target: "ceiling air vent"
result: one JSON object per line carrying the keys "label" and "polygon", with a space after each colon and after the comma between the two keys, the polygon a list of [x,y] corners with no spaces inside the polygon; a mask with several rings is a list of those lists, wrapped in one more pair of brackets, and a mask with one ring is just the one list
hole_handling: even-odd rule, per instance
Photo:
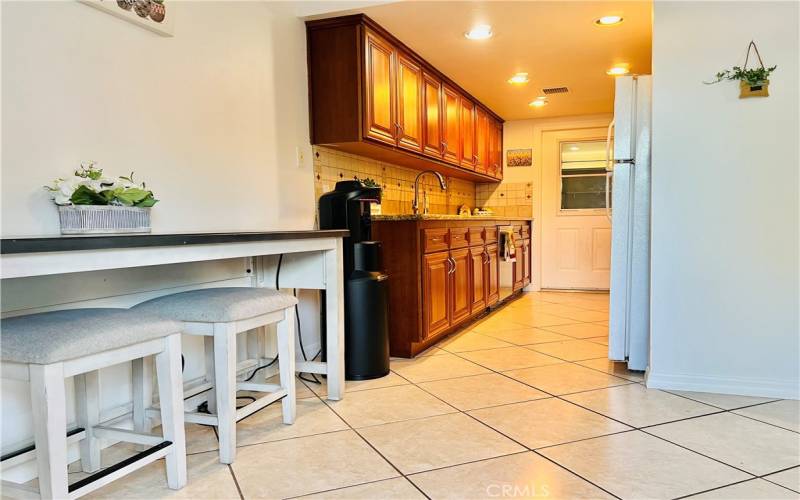
{"label": "ceiling air vent", "polygon": [[549,88],[544,88],[542,89],[542,93],[546,95],[557,94],[568,93],[569,91],[570,90],[566,87],[551,87]]}

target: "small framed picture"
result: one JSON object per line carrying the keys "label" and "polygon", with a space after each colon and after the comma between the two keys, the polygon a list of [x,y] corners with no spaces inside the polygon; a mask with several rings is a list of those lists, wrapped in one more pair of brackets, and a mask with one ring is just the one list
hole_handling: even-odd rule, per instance
{"label": "small framed picture", "polygon": [[165,4],[165,0],[78,0],[79,2],[146,29],[164,37],[172,37],[174,32],[174,16],[169,7]]}
{"label": "small framed picture", "polygon": [[507,167],[528,167],[532,166],[532,149],[509,149],[507,152]]}

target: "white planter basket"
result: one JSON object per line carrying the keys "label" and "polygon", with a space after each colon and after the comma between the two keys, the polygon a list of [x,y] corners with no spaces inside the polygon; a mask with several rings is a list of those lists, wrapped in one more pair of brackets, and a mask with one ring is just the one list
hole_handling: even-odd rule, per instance
{"label": "white planter basket", "polygon": [[137,207],[115,206],[77,205],[79,206],[58,206],[61,230],[61,234],[92,234],[115,233],[147,233],[151,232],[150,217],[150,208]]}

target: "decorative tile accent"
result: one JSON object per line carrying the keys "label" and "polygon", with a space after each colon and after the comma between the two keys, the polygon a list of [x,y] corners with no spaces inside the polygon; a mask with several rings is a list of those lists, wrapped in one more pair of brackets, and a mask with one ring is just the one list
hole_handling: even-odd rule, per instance
{"label": "decorative tile accent", "polygon": [[532,210],[533,184],[530,182],[513,183],[509,182],[502,182],[500,183],[482,183],[476,184],[475,190],[476,206],[493,210],[496,215],[505,216],[509,216],[532,217]]}
{"label": "decorative tile accent", "polygon": [[[420,171],[382,162],[328,148],[315,146],[313,151],[315,187],[315,200],[324,193],[333,190],[337,181],[371,178],[382,186],[382,213],[388,215],[411,214],[414,194],[414,179]],[[439,214],[457,214],[459,206],[463,204],[471,208],[476,207],[475,183],[455,178],[446,178],[448,189],[443,192],[434,176],[430,175],[423,177],[420,186],[420,198],[426,191],[429,201],[430,213]]]}

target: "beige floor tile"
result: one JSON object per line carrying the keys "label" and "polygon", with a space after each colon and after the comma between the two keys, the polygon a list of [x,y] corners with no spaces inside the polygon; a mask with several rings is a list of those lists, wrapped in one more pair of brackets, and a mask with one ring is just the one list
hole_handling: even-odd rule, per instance
{"label": "beige floor tile", "polygon": [[609,325],[608,320],[604,320],[606,321],[602,321],[592,322],[595,324],[602,325],[608,327]]}
{"label": "beige floor tile", "polygon": [[606,346],[582,340],[569,340],[528,346],[527,348],[565,360],[570,361],[576,361],[599,358],[607,358],[608,354],[608,350]]}
{"label": "beige floor tile", "polygon": [[800,436],[796,433],[730,413],[721,413],[648,428],[647,432],[754,474],[761,475],[800,465]]}
{"label": "beige floor tile", "polygon": [[439,345],[443,350],[455,353],[512,346],[511,344],[490,336],[484,335],[474,331],[468,331],[443,341]]}
{"label": "beige floor tile", "polygon": [[795,431],[800,433],[800,401],[794,400],[783,400],[737,410],[733,412],[742,415],[774,425]]}
{"label": "beige floor tile", "polygon": [[[365,390],[403,385],[409,384],[409,382],[391,371],[389,374],[383,377],[369,380],[352,381],[348,380],[345,384],[345,394]],[[327,379],[320,376],[321,384],[308,384],[312,391],[321,397],[327,397]]]}
{"label": "beige floor tile", "polygon": [[409,359],[395,360],[391,362],[392,370],[402,377],[414,383],[451,378],[489,373],[487,369],[464,359],[448,353],[448,354]]}
{"label": "beige floor tile", "polygon": [[505,371],[530,367],[562,363],[562,360],[519,346],[515,346],[505,348],[476,351],[461,353],[462,357],[495,371]]}
{"label": "beige floor tile", "polygon": [[429,382],[418,384],[421,388],[461,410],[468,410],[549,397],[548,395],[521,383],[501,375],[492,373],[490,374]]}
{"label": "beige floor tile", "polygon": [[584,340],[602,345],[607,346],[608,346],[608,337],[602,336],[604,337],[593,337],[584,339]]}
{"label": "beige floor tile", "polygon": [[447,468],[413,475],[409,478],[434,500],[443,499],[516,498],[591,499],[609,499],[613,497],[573,474],[545,459],[531,452],[526,452]]}
{"label": "beige floor tile", "polygon": [[539,448],[630,430],[630,427],[556,398],[549,398],[468,412],[491,427],[532,449]]}
{"label": "beige floor tile", "polygon": [[725,465],[639,431],[634,431],[543,449],[540,453],[604,489],[622,498],[673,498],[707,490],[751,478],[747,474]]}
{"label": "beige floor tile", "polygon": [[168,488],[166,483],[165,460],[159,460],[92,493],[84,498],[107,498],[111,499],[126,498],[136,499],[157,498],[192,498],[215,499],[236,499],[240,498],[234,479],[228,467],[219,463],[217,452],[208,452],[187,456],[188,484],[180,490],[175,491]]}
{"label": "beige floor tile", "polygon": [[[209,451],[218,450],[218,441],[213,429],[214,427],[188,423],[185,425],[187,454],[201,453]],[[160,425],[153,428],[152,433],[161,435],[161,428]],[[116,445],[106,449],[114,449]]]}
{"label": "beige floor tile", "polygon": [[349,427],[323,402],[318,398],[297,400],[297,415],[294,424],[288,425],[283,423],[280,403],[275,403],[253,414],[237,423],[237,446],[243,446],[323,433],[345,430]]}
{"label": "beige floor tile", "polygon": [[304,496],[298,498],[310,498],[322,500],[373,500],[377,499],[386,500],[424,500],[426,497],[413,485],[406,479],[402,477],[389,479],[346,488]]}
{"label": "beige floor tile", "polygon": [[551,342],[565,340],[569,340],[570,337],[545,330],[529,327],[520,329],[497,331],[484,334],[517,345],[526,345]]}
{"label": "beige floor tile", "polygon": [[548,393],[559,395],[620,385],[628,384],[632,382],[584,367],[569,363],[560,364],[510,371],[505,374]]}
{"label": "beige floor tile", "polygon": [[504,331],[528,328],[529,325],[518,323],[511,320],[504,316],[504,317],[491,318],[482,322],[476,324],[470,327],[471,331],[486,335]]}
{"label": "beige floor tile", "polygon": [[786,489],[768,482],[761,479],[755,479],[739,483],[689,497],[693,499],[720,500],[762,500],[766,499],[773,500],[785,500],[797,499],[798,495]]}
{"label": "beige floor tile", "polygon": [[765,479],[772,482],[793,490],[794,491],[800,493],[800,467],[795,467],[781,472],[766,476]]}
{"label": "beige floor tile", "polygon": [[594,359],[576,362],[580,365],[630,380],[640,382],[644,380],[644,372],[631,371],[627,369],[627,364],[623,362],[616,362],[603,358],[599,359]]}
{"label": "beige floor tile", "polygon": [[431,356],[435,355],[446,354],[447,352],[436,346],[432,346],[420,353],[415,357]]}
{"label": "beige floor tile", "polygon": [[349,393],[340,401],[331,402],[331,406],[335,412],[356,429],[357,428],[449,413],[458,411],[417,387],[412,385],[399,386]]}
{"label": "beige floor tile", "polygon": [[513,321],[520,324],[531,327],[537,327],[541,328],[551,326],[575,323],[575,320],[545,313],[523,314],[519,314],[515,313],[513,317]]}
{"label": "beige floor tile", "polygon": [[648,389],[638,383],[622,386],[614,387],[564,396],[564,398],[577,404],[635,427],[640,427],[652,425],[718,412],[717,408],[654,389]]}
{"label": "beige floor tile", "polygon": [[545,329],[564,335],[575,338],[580,338],[584,339],[592,337],[607,337],[609,327],[590,323],[576,323],[578,324],[563,325],[559,325],[547,327]]}
{"label": "beige floor tile", "polygon": [[245,498],[286,498],[351,486],[398,476],[397,471],[353,431],[337,432],[239,448],[235,464],[231,466]]}
{"label": "beige floor tile", "polygon": [[359,431],[372,445],[404,474],[409,474],[523,451],[524,448],[466,415],[459,413],[366,428]]}
{"label": "beige floor tile", "polygon": [[681,391],[668,391],[670,392],[697,401],[724,409],[729,410],[735,409],[776,400],[765,398],[712,393]]}
{"label": "beige floor tile", "polygon": [[597,311],[581,309],[582,310],[577,310],[560,313],[563,317],[574,321],[589,322],[602,321],[608,319],[608,312],[602,311]]}

